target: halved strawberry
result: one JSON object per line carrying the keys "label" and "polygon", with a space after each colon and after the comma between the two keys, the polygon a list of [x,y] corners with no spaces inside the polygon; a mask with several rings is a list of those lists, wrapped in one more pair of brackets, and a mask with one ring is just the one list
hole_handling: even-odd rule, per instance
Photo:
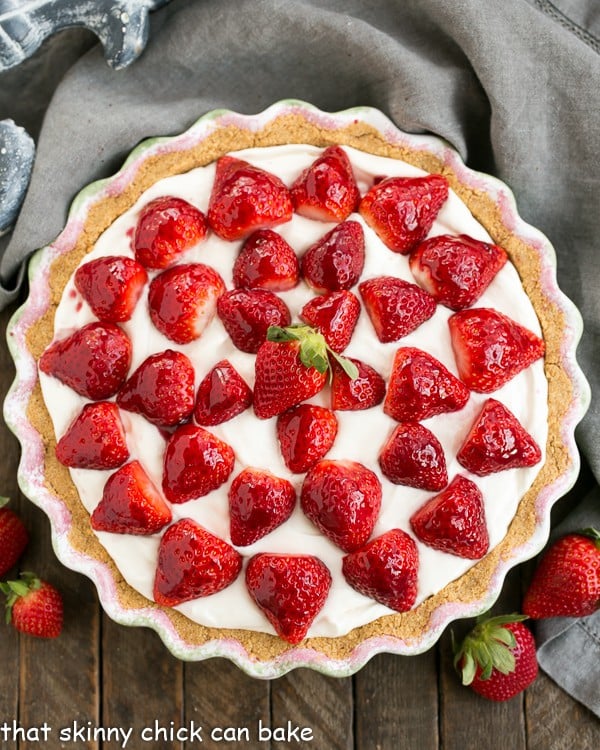
{"label": "halved strawberry", "polygon": [[345,220],[357,207],[360,197],[350,162],[346,153],[339,145],[327,147],[320,156],[298,176],[290,189],[295,211],[299,214],[314,220],[339,222]]}
{"label": "halved strawberry", "polygon": [[379,464],[384,475],[393,483],[433,491],[441,490],[449,483],[444,452],[440,442],[430,430],[418,422],[404,422],[397,425],[383,447],[379,457]]}
{"label": "halved strawberry", "polygon": [[467,235],[441,235],[424,240],[414,249],[409,260],[411,270],[417,282],[433,296],[436,301],[456,311],[471,306],[482,295],[498,272],[507,262],[507,254],[502,248],[496,245],[477,240]]}
{"label": "halved strawberry", "polygon": [[154,535],[171,522],[172,515],[169,507],[158,490],[148,476],[139,461],[135,460],[123,466],[110,476],[105,484],[102,497],[91,516],[91,525],[94,530],[121,534]]}
{"label": "halved strawberry", "polygon": [[270,229],[259,229],[254,232],[245,240],[241,250],[233,265],[233,282],[235,287],[253,289],[257,288],[266,289],[274,292],[290,290],[298,284],[300,269],[298,259],[293,249],[280,234]]}
{"label": "halved strawberry", "polygon": [[226,330],[235,346],[242,351],[250,353],[256,353],[261,345],[265,342],[269,326],[288,326],[291,321],[291,315],[286,303],[271,291],[259,289],[252,290],[236,289],[225,293],[217,301],[217,313]]}
{"label": "halved strawberry", "polygon": [[39,359],[39,367],[41,371],[56,378],[79,394],[92,400],[103,400],[111,397],[119,390],[126,378],[131,362],[131,342],[125,333],[116,324],[95,322],[82,327],[69,336],[51,343]]}
{"label": "halved strawberry", "polygon": [[289,643],[296,644],[305,638],[312,623],[326,601],[331,585],[331,574],[325,564],[316,557],[307,555],[276,554],[262,553],[251,558],[246,569],[246,585],[251,596],[273,626],[278,635]]}
{"label": "halved strawberry", "polygon": [[55,451],[57,459],[64,465],[74,468],[97,469],[101,470],[114,469],[122,465],[129,457],[129,451],[126,442],[124,430],[116,403],[103,401],[86,404],[57,443]]}
{"label": "halved strawberry", "polygon": [[461,465],[469,471],[479,476],[483,476],[506,469],[533,466],[541,460],[541,451],[537,443],[524,428],[511,411],[497,400],[490,398],[484,404],[482,409],[457,454],[457,459]]}
{"label": "halved strawberry", "polygon": [[206,495],[226,482],[234,468],[235,457],[232,448],[226,443],[207,430],[187,423],[179,427],[168,440],[164,456],[163,479],[162,483],[164,494],[170,502],[179,504]]}
{"label": "halved strawberry", "polygon": [[429,353],[414,347],[402,347],[397,350],[392,367],[392,371],[384,404],[384,412],[399,422],[420,421],[438,414],[460,410],[468,401],[470,394],[469,389],[438,360]]}
{"label": "halved strawberry", "polygon": [[381,485],[376,475],[361,463],[348,460],[335,460],[323,459],[310,469],[304,480],[301,491],[301,507],[306,515],[324,535],[346,552],[354,551],[363,546],[371,535],[381,507],[382,491]]}
{"label": "halved strawberry", "polygon": [[483,393],[489,393],[498,389],[539,358],[543,356],[545,349],[544,341],[531,331],[497,310],[486,308],[476,308],[457,312],[450,317],[448,323],[459,375],[462,381],[472,390]]}
{"label": "halved strawberry", "polygon": [[344,556],[342,563],[342,572],[348,584],[361,593],[398,612],[404,612],[411,609],[416,599],[419,562],[418,551],[414,540],[401,529],[396,528],[390,530],[370,541],[363,547]]}
{"label": "halved strawberry", "polygon": [[340,290],[313,297],[303,307],[300,313],[300,318],[323,334],[328,345],[335,352],[342,352],[349,343],[360,314],[360,302],[354,294],[347,290]]}
{"label": "halved strawberry", "polygon": [[366,363],[354,358],[348,358],[355,366],[357,370],[356,376],[352,378],[337,362],[333,362],[331,385],[331,405],[334,410],[359,410],[368,409],[381,403],[385,396],[385,380],[375,369]]}
{"label": "halved strawberry", "polygon": [[432,296],[417,285],[393,276],[379,276],[365,281],[359,284],[359,291],[368,314],[379,340],[384,343],[395,341],[412,332],[425,321],[432,317],[436,309],[436,303]]}
{"label": "halved strawberry", "polygon": [[164,271],[155,277],[150,284],[148,298],[150,317],[156,328],[169,339],[179,344],[186,344],[200,337],[215,315],[218,298],[225,292],[225,285],[220,275],[212,267],[198,263],[177,265]]}
{"label": "halved strawberry", "polygon": [[170,607],[198,598],[212,595],[226,588],[234,582],[242,568],[242,557],[233,547],[190,518],[184,518],[171,525],[161,538],[153,593],[155,601],[159,604]]}
{"label": "halved strawberry", "polygon": [[438,213],[448,196],[448,183],[445,177],[439,173],[416,178],[398,177],[389,177],[376,183],[363,198],[358,209],[367,223],[391,250],[403,254],[409,253],[417,243],[423,240],[429,232]]}
{"label": "halved strawberry", "polygon": [[115,323],[126,321],[130,319],[148,278],[145,268],[134,259],[118,256],[105,256],[87,262],[77,269],[74,279],[75,286],[86,301],[94,314],[99,320]]}
{"label": "halved strawberry", "polygon": [[301,262],[302,273],[307,283],[317,292],[335,291],[350,288],[358,282],[363,269],[365,257],[364,232],[362,226],[357,221],[348,220],[337,225],[311,246],[302,257]]}
{"label": "halved strawberry", "polygon": [[336,438],[338,427],[337,419],[332,411],[324,407],[311,404],[300,404],[281,413],[277,419],[277,435],[282,456],[287,467],[294,473],[303,473],[307,471],[330,450]]}
{"label": "halved strawberry", "polygon": [[197,423],[204,426],[210,426],[220,424],[231,419],[242,412],[252,404],[252,391],[237,371],[228,360],[221,360],[210,370],[200,383],[197,393],[194,411],[194,418]]}
{"label": "halved strawberry", "polygon": [[477,485],[465,477],[457,475],[443,491],[429,500],[411,516],[410,522],[413,530],[418,539],[432,548],[453,554],[466,559],[479,559],[487,553],[489,546],[489,540],[482,494]]}
{"label": "halved strawberry", "polygon": [[278,177],[258,167],[252,166],[247,162],[225,154],[217,161],[215,178],[210,198],[207,216],[209,224],[216,234],[225,240],[237,240],[247,235],[255,229],[270,227],[291,220],[293,209],[289,190]]}
{"label": "halved strawberry", "polygon": [[199,209],[183,199],[172,196],[161,196],[148,203],[140,212],[133,239],[133,248],[137,260],[148,269],[165,269],[179,259],[183,253],[204,239],[207,231],[205,216]]}
{"label": "halved strawberry", "polygon": [[266,470],[248,467],[235,477],[230,487],[228,495],[229,503],[231,542],[237,546],[246,546],[252,544],[268,534],[287,520],[293,511],[296,501],[296,492],[290,482],[274,475]]}
{"label": "halved strawberry", "polygon": [[148,356],[131,375],[117,396],[117,404],[123,409],[143,415],[148,421],[162,427],[174,426],[184,421],[191,415],[194,405],[195,374],[193,366],[186,354],[168,349]]}

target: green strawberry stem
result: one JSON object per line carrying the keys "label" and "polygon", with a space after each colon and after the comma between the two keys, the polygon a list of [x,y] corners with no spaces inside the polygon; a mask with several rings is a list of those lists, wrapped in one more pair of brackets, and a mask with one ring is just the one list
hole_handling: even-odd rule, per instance
{"label": "green strawberry stem", "polygon": [[10,502],[10,498],[4,496],[0,496],[0,508],[4,507],[5,506]]}
{"label": "green strawberry stem", "polygon": [[41,587],[41,581],[34,573],[28,572],[22,572],[19,580],[3,582],[0,583],[0,590],[7,597],[5,618],[7,624],[10,624],[12,617],[12,609],[16,601],[20,598],[26,596],[29,592],[37,590]]}
{"label": "green strawberry stem", "polygon": [[600,550],[600,531],[592,527],[590,527],[583,529],[578,533],[589,538],[594,542],[596,547]]}
{"label": "green strawberry stem", "polygon": [[267,331],[267,340],[282,343],[296,340],[300,342],[300,350],[299,355],[302,363],[307,367],[314,367],[318,372],[323,373],[329,370],[331,378],[331,363],[329,357],[333,357],[343,369],[346,374],[353,380],[358,377],[358,367],[347,358],[341,356],[332,350],[321,333],[308,325],[294,324],[284,328],[277,326],[270,326]]}

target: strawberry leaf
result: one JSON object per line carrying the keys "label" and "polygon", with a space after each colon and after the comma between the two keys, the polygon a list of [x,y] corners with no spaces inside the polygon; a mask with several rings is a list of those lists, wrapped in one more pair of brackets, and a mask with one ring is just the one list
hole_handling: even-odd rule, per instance
{"label": "strawberry leaf", "polygon": [[278,343],[300,341],[300,349],[299,354],[301,363],[307,367],[314,367],[318,372],[323,373],[329,370],[331,378],[332,371],[330,357],[336,360],[351,379],[357,379],[359,372],[355,364],[348,359],[332,351],[321,333],[308,325],[294,324],[284,328],[277,326],[270,326],[267,331],[267,340]]}

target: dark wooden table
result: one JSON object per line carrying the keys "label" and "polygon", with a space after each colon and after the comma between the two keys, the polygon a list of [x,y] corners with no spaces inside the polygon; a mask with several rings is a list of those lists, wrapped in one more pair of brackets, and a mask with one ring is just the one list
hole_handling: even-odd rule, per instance
{"label": "dark wooden table", "polygon": [[[437,647],[419,657],[377,656],[352,678],[332,679],[308,670],[298,670],[274,681],[252,680],[224,659],[184,664],[173,657],[151,630],[121,627],[107,618],[100,607],[95,589],[87,579],[62,567],[52,551],[48,519],[19,492],[15,478],[20,446],[3,423],[0,427],[0,494],[9,495],[31,531],[31,542],[21,565],[52,581],[64,593],[66,626],[58,640],[46,641],[19,635],[9,626],[0,626],[0,749],[117,748],[124,746],[117,733],[130,732],[127,748],[217,748],[274,749],[301,747],[322,750],[438,750],[501,750],[596,750],[600,745],[600,721],[567,695],[542,673],[526,693],[504,704],[490,703],[462,687],[452,669],[449,631],[443,635]],[[495,611],[518,610],[523,585],[530,573],[530,565],[511,572]],[[15,372],[5,344],[0,344],[0,394],[3,399]],[[3,332],[15,306],[0,315]],[[259,726],[273,730],[272,740],[258,734]],[[302,727],[312,736],[312,740],[298,741]],[[98,727],[106,733],[106,740],[93,734]],[[558,509],[568,507],[568,498],[557,505]],[[455,630],[463,631],[469,623],[460,623]],[[183,741],[192,728],[196,734]],[[169,737],[179,730],[181,739]]]}

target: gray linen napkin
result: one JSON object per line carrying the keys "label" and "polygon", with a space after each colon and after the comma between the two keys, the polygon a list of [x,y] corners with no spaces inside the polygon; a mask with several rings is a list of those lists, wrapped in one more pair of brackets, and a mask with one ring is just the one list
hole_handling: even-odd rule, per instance
{"label": "gray linen napkin", "polygon": [[[596,478],[600,480],[600,446],[595,438],[600,424],[600,305],[600,215],[598,199],[598,155],[600,151],[600,9],[597,0],[420,0],[330,0],[286,2],[282,0],[175,0],[153,15],[150,42],[142,56],[126,70],[116,72],[107,67],[98,46],[81,58],[65,77],[49,106],[39,140],[32,182],[16,228],[0,265],[0,276],[8,288],[1,292],[0,304],[16,296],[8,290],[27,254],[54,239],[63,225],[70,200],[83,185],[114,172],[137,141],[154,134],[178,134],[206,111],[220,106],[251,114],[282,98],[299,98],[330,111],[369,104],[384,111],[402,128],[415,132],[432,131],[452,143],[471,167],[495,174],[514,189],[522,217],[545,232],[557,249],[559,284],[581,310],[587,327],[580,348],[580,361],[593,387],[592,405],[578,432],[579,445]],[[567,689],[599,715],[600,653],[600,615],[557,632],[542,630],[541,664]],[[587,634],[586,661],[592,683],[583,684],[579,670],[582,632]]]}

